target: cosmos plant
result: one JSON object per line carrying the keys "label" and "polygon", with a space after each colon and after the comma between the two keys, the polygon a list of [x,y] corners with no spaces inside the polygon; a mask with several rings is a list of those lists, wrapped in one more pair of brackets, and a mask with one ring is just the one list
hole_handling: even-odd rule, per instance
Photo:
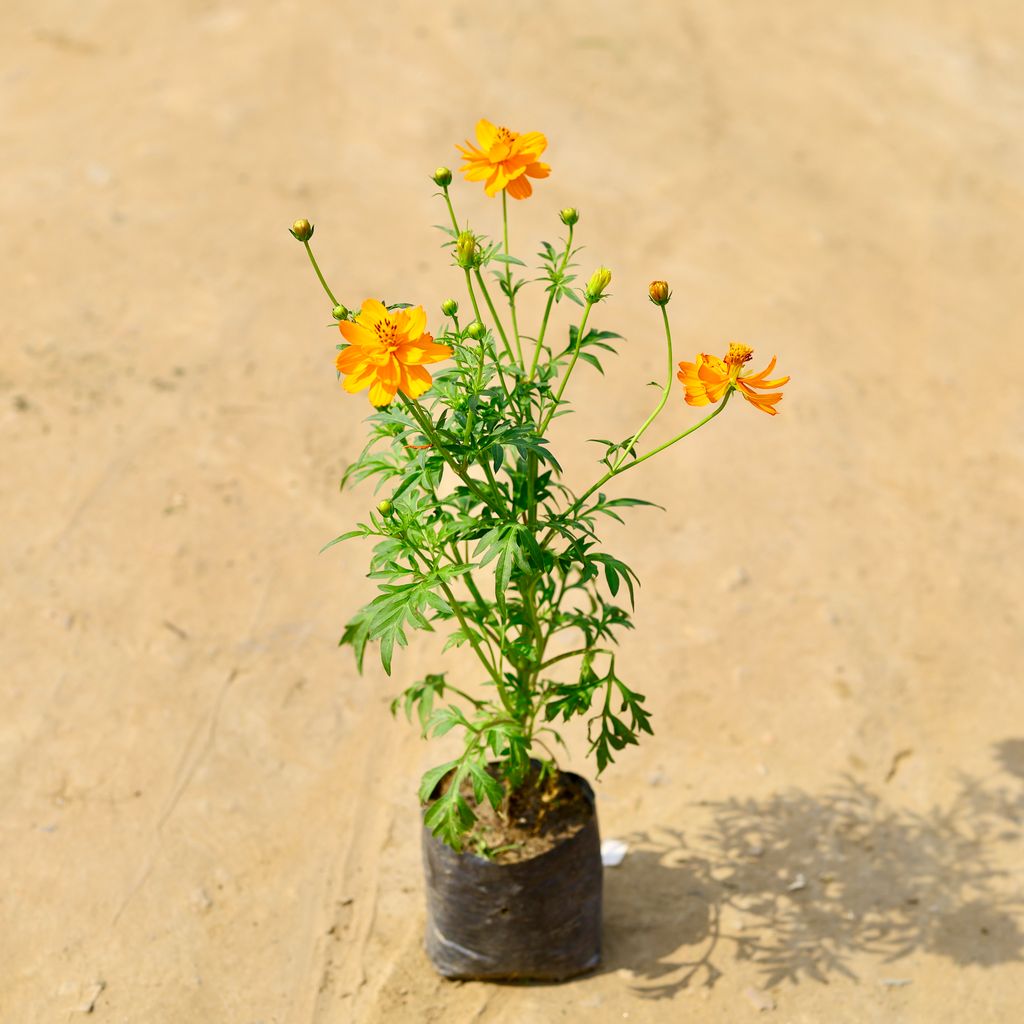
{"label": "cosmos plant", "polygon": [[[524,201],[552,170],[542,159],[548,140],[539,132],[518,133],[481,119],[475,141],[459,147],[464,178],[501,202],[501,241],[495,241],[458,222],[450,193],[453,174],[443,166],[432,174],[450,221],[446,246],[472,314],[463,316],[456,298],[441,301],[436,336],[428,328],[428,306],[368,297],[355,313],[338,301],[324,279],[310,246],[313,225],[297,220],[290,231],[302,244],[331,303],[341,338],[335,362],[342,388],[352,395],[366,390],[371,408],[368,444],[345,471],[342,484],[373,479],[384,497],[366,519],[328,544],[373,537],[368,570],[380,593],[348,620],[341,642],[352,647],[361,672],[367,647],[376,644],[385,673],[411,630],[445,630],[448,647],[469,647],[479,666],[475,677],[450,681],[445,671],[427,673],[397,697],[391,707],[418,721],[424,737],[461,733],[459,754],[424,773],[420,792],[427,826],[458,850],[476,820],[469,796],[503,810],[514,792],[555,768],[560,724],[583,715],[599,775],[624,748],[653,730],[643,695],[627,685],[616,670],[616,646],[623,631],[630,629],[637,577],[633,570],[600,543],[600,526],[606,517],[620,522],[625,509],[652,504],[611,490],[618,478],[669,450],[722,413],[734,393],[774,417],[787,377],[770,378],[775,358],[761,372],[744,372],[753,350],[733,341],[721,358],[705,352],[675,364],[668,310],[672,292],[662,279],[649,284],[649,298],[660,314],[668,358],[654,409],[628,437],[600,440],[597,479],[579,495],[568,487],[548,435],[552,420],[571,411],[566,389],[580,360],[598,368],[615,352],[621,335],[591,325],[592,314],[609,296],[612,272],[600,266],[584,281],[575,273],[577,209],[560,210],[565,236],[558,246],[540,242],[540,279],[509,247],[509,197]],[[541,322],[529,334],[519,325],[519,293],[540,283],[546,291]],[[675,394],[669,415],[679,423],[678,433],[652,448],[642,443]],[[577,310],[568,330],[551,331],[555,306]],[[712,407],[701,420],[685,423],[682,398],[689,407]]]}

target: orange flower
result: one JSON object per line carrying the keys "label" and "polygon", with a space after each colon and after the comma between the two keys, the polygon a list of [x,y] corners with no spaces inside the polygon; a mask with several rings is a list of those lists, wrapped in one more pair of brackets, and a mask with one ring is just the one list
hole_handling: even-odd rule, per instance
{"label": "orange flower", "polygon": [[390,311],[378,300],[366,299],[354,321],[345,320],[338,322],[341,333],[350,344],[339,352],[336,359],[336,367],[345,377],[342,385],[349,393],[355,393],[369,386],[369,401],[376,407],[386,406],[393,400],[398,389],[411,398],[417,398],[431,387],[432,377],[422,364],[435,363],[453,355],[451,347],[434,343],[432,335],[426,332],[426,315],[422,307],[409,308]]}
{"label": "orange flower", "polygon": [[740,375],[740,368],[752,358],[753,352],[749,346],[732,342],[724,360],[705,353],[698,354],[696,363],[680,362],[677,377],[685,386],[685,400],[689,405],[700,406],[718,402],[729,390],[736,390],[748,401],[762,411],[774,416],[778,411],[773,407],[783,398],[782,393],[760,394],[757,389],[780,388],[790,380],[789,376],[767,381],[767,376],[773,369],[776,363],[774,355],[766,368],[757,374]]}
{"label": "orange flower", "polygon": [[532,194],[532,186],[526,177],[545,178],[551,173],[549,165],[537,160],[547,147],[546,137],[537,131],[520,134],[503,127],[497,127],[487,120],[481,119],[476,126],[477,147],[467,140],[465,146],[457,146],[465,162],[461,169],[468,181],[485,181],[485,191],[488,196],[494,196],[504,188],[512,198],[523,199]]}

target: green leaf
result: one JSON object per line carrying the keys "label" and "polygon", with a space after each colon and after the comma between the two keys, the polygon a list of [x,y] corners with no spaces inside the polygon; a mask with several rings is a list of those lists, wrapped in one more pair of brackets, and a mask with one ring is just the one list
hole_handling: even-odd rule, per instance
{"label": "green leaf", "polygon": [[497,809],[504,798],[504,792],[501,785],[494,776],[490,774],[481,756],[480,760],[473,759],[467,760],[467,765],[473,784],[475,799],[479,805],[486,798],[493,808]]}
{"label": "green leaf", "polygon": [[371,535],[370,528],[361,525],[359,528],[347,532],[337,537],[323,546],[318,553],[322,553],[336,544],[349,539]]}
{"label": "green leaf", "polygon": [[424,815],[424,823],[427,828],[457,851],[461,850],[462,843],[461,838],[477,819],[460,791],[462,780],[468,770],[465,761],[461,763],[455,762],[448,766],[458,765],[446,791],[428,807]]}
{"label": "green leaf", "polygon": [[423,774],[418,791],[419,798],[422,803],[426,803],[432,796],[437,785],[443,777],[460,763],[460,759],[455,759],[430,769]]}

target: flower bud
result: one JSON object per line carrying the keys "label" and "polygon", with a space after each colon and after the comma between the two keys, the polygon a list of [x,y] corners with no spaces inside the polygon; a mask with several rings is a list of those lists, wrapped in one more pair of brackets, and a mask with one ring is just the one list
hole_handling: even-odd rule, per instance
{"label": "flower bud", "polygon": [[377,510],[382,516],[389,517],[393,514],[393,503],[389,500],[385,499],[378,503]]}
{"label": "flower bud", "polygon": [[464,269],[470,269],[474,266],[476,257],[478,253],[478,248],[476,239],[472,232],[467,230],[459,233],[456,243],[456,263]]}
{"label": "flower bud", "polygon": [[587,299],[592,303],[596,302],[602,298],[604,292],[610,283],[612,278],[611,271],[604,267],[599,267],[591,276],[587,285],[586,292]]}
{"label": "flower bud", "polygon": [[458,311],[458,304],[456,300],[452,299],[445,299],[441,305],[442,314],[448,317],[454,317]]}
{"label": "flower bud", "polygon": [[651,301],[656,305],[663,307],[667,305],[671,297],[671,293],[667,282],[660,280],[652,281],[649,287],[649,296]]}
{"label": "flower bud", "polygon": [[485,326],[479,321],[473,321],[466,329],[466,334],[474,340],[480,340],[485,336],[486,330]]}
{"label": "flower bud", "polygon": [[435,183],[442,188],[446,188],[452,183],[452,173],[450,169],[444,166],[440,166],[435,169],[432,177]]}
{"label": "flower bud", "polygon": [[349,315],[349,310],[342,304],[338,304],[333,308],[332,313],[333,318],[339,321],[347,319]]}
{"label": "flower bud", "polygon": [[576,224],[579,219],[579,213],[577,209],[569,207],[571,208],[565,208],[560,211],[559,216],[563,224],[570,227]]}
{"label": "flower bud", "polygon": [[301,242],[306,242],[312,237],[314,230],[313,225],[306,219],[297,219],[292,225],[290,232],[295,238]]}

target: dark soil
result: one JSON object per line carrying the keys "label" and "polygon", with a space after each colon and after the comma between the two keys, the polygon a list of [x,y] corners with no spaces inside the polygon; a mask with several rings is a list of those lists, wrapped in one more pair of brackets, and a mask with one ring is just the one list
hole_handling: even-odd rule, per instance
{"label": "dark soil", "polygon": [[[470,779],[464,781],[460,790],[478,818],[465,839],[465,850],[499,863],[514,863],[540,856],[578,833],[594,816],[594,808],[578,777],[557,770],[543,778],[535,771],[494,810],[486,799],[482,805],[476,803]],[[450,781],[450,776],[441,782],[441,792],[445,792]]]}

